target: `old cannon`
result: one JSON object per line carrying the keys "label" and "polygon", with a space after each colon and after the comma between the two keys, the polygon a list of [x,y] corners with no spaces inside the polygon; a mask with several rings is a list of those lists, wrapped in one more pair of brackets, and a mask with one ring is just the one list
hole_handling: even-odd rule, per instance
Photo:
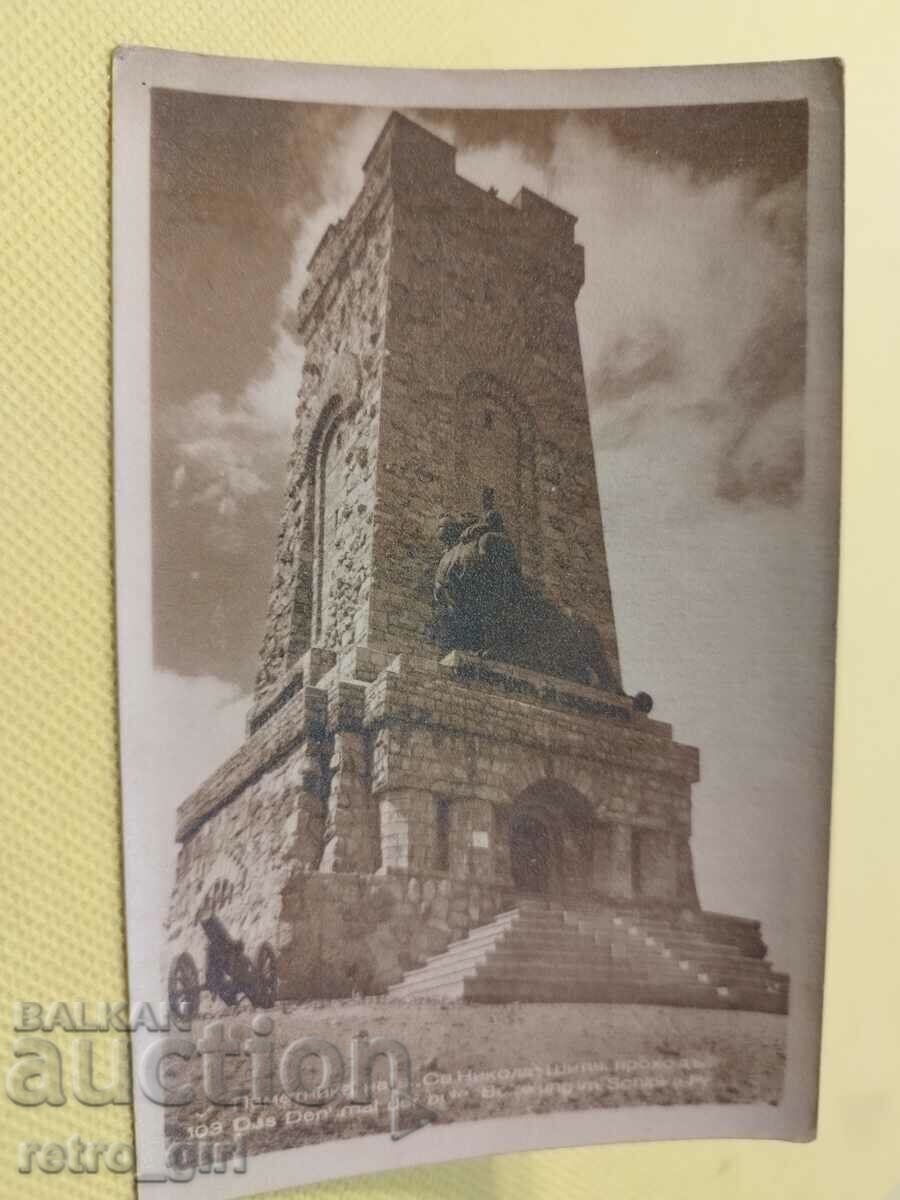
{"label": "old cannon", "polygon": [[274,951],[267,941],[260,945],[252,962],[245,952],[243,941],[230,937],[218,915],[200,916],[199,922],[207,938],[205,980],[202,984],[197,965],[190,952],[181,952],[171,964],[168,979],[168,1001],[171,1012],[189,1019],[196,1014],[200,994],[203,988],[229,1005],[236,1004],[245,995],[256,1008],[271,1008],[277,998],[277,965]]}

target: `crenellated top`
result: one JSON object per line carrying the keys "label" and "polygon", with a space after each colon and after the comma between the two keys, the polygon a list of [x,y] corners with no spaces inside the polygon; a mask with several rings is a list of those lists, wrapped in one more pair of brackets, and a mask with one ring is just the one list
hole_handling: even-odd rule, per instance
{"label": "crenellated top", "polygon": [[500,198],[493,189],[483,189],[456,173],[456,147],[402,114],[394,111],[385,123],[363,165],[365,180],[360,192],[343,218],[328,227],[313,252],[308,265],[309,279],[298,304],[298,323],[301,334],[326,303],[329,284],[352,255],[356,240],[371,227],[390,202],[426,204],[440,198],[442,206],[457,206],[470,217],[490,223],[506,244],[518,243],[530,256],[553,264],[554,269],[578,290],[584,278],[583,248],[574,241],[576,216],[524,186],[509,203]]}

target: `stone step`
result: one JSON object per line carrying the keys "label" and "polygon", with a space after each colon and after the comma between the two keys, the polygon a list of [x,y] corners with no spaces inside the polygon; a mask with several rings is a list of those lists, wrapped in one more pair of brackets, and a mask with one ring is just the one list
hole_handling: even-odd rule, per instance
{"label": "stone step", "polygon": [[463,948],[477,945],[492,944],[503,938],[514,937],[525,940],[537,948],[558,944],[563,937],[581,937],[585,943],[593,943],[593,937],[589,934],[580,934],[578,930],[561,928],[552,932],[539,929],[534,929],[526,925],[517,923],[507,928],[490,934],[473,933],[469,938],[461,939],[449,944],[445,953],[450,953]]}
{"label": "stone step", "polygon": [[[557,946],[552,952],[537,956],[528,950],[504,943],[495,949],[467,957],[459,956],[439,956],[423,967],[407,973],[403,982],[417,983],[438,982],[471,976],[482,970],[496,970],[501,973],[535,969],[555,971],[582,968],[586,966],[601,971],[609,969],[611,964],[599,956],[592,962],[593,956],[580,949],[572,950]],[[614,969],[625,971],[634,971],[632,964],[625,964]]]}
{"label": "stone step", "polygon": [[614,975],[577,976],[554,974],[525,975],[521,970],[507,977],[487,973],[484,977],[452,975],[443,979],[396,985],[390,992],[397,999],[423,997],[442,998],[491,1003],[532,1002],[581,1002],[636,1003],[681,1006],[734,1008],[777,1013],[787,1012],[787,991],[716,986],[688,978],[681,980],[660,980],[650,972],[641,976],[629,971]]}
{"label": "stone step", "polygon": [[669,933],[658,931],[650,932],[639,929],[637,936],[651,939],[659,944],[675,949],[703,951],[725,957],[743,958],[751,961],[764,959],[764,953],[759,953],[759,948],[738,946],[725,942],[717,942],[711,938],[700,935],[687,935],[680,933]]}
{"label": "stone step", "polygon": [[565,945],[588,952],[598,951],[610,945],[610,941],[599,941],[589,934],[585,934],[573,929],[561,931],[553,937],[520,928],[516,928],[503,939],[498,939],[495,945],[505,944],[513,942],[517,945],[531,949],[537,954],[552,950],[556,947]]}
{"label": "stone step", "polygon": [[635,919],[630,923],[650,935],[683,939],[698,939],[713,944],[732,947],[744,952],[764,952],[762,940],[757,936],[748,935],[740,931],[730,935],[727,930],[702,924],[686,926],[655,920]]}
{"label": "stone step", "polygon": [[456,956],[466,956],[476,953],[482,953],[501,943],[511,936],[511,930],[501,930],[490,936],[477,936],[452,943],[444,952],[430,956],[425,960],[425,964],[441,959]]}
{"label": "stone step", "polygon": [[[526,947],[537,956],[550,952],[564,942],[562,935],[552,939],[515,928],[492,937],[479,937],[454,943],[443,953],[430,956],[423,965],[436,961],[454,957],[466,958],[514,942],[517,946]],[[600,946],[594,939],[574,933],[564,943],[590,953]]]}
{"label": "stone step", "polygon": [[431,999],[464,1000],[464,981],[461,979],[454,982],[450,982],[443,986],[405,985],[396,985],[389,990],[390,998],[399,1000],[424,998]]}
{"label": "stone step", "polygon": [[405,973],[404,980],[419,980],[425,978],[431,978],[449,971],[455,971],[461,975],[472,971],[487,958],[489,951],[483,950],[476,954],[450,956],[445,960],[440,957],[432,960],[424,966]]}
{"label": "stone step", "polygon": [[618,910],[568,910],[560,904],[535,900],[508,911],[470,933],[407,974],[388,990],[393,998],[439,997],[489,1003],[514,1002],[614,1002],[744,1008],[776,1012],[787,1011],[787,983],[760,956],[744,956],[733,942],[712,940],[699,929],[686,929],[656,917],[646,923]]}
{"label": "stone step", "polygon": [[724,930],[745,931],[748,935],[761,936],[761,921],[754,919],[716,913],[708,911],[700,911],[695,919],[710,927],[718,927]]}
{"label": "stone step", "polygon": [[562,952],[556,958],[535,960],[532,955],[519,953],[514,949],[498,949],[483,958],[469,961],[454,960],[444,962],[437,960],[416,972],[410,972],[391,991],[407,984],[416,988],[428,988],[474,978],[519,979],[538,973],[545,979],[549,972],[554,979],[579,979],[583,978],[631,980],[636,983],[665,979],[680,983],[697,981],[690,973],[680,971],[677,965],[646,960],[612,959]]}
{"label": "stone step", "polygon": [[598,938],[620,940],[627,938],[647,942],[650,946],[680,948],[702,949],[709,953],[732,957],[759,958],[759,954],[749,953],[740,947],[729,942],[719,942],[700,932],[657,927],[649,929],[639,923],[631,922],[616,922],[600,918],[568,917],[567,923],[581,932],[590,934]]}
{"label": "stone step", "polygon": [[514,923],[521,919],[521,914],[515,909],[510,910],[506,910],[498,914],[491,920],[473,928],[470,932],[486,932],[492,929],[505,926],[511,923]]}
{"label": "stone step", "polygon": [[[614,956],[612,960],[617,970],[645,971],[653,977],[672,980],[679,979],[698,979],[702,973],[689,967],[683,969],[677,961],[663,958],[654,958],[638,956]],[[712,981],[710,976],[707,982]]]}
{"label": "stone step", "polygon": [[518,914],[515,923],[532,929],[549,931],[561,929],[564,924],[564,915],[561,911],[544,913],[531,912]]}
{"label": "stone step", "polygon": [[[649,959],[588,959],[581,955],[560,953],[556,959],[541,961],[541,967],[558,975],[590,973],[601,978],[687,980],[709,986],[727,986],[732,989],[759,991],[778,991],[784,983],[784,977],[780,978],[770,971],[763,971],[751,964],[739,964],[726,971],[703,970],[692,964],[685,968],[673,960],[656,961]],[[475,978],[521,976],[534,971],[534,960],[513,950],[497,950],[473,968]]]}
{"label": "stone step", "polygon": [[[532,934],[526,931],[513,930],[493,938],[483,938],[475,939],[470,943],[462,942],[456,943],[442,954],[430,956],[424,964],[448,957],[465,957],[515,942],[516,946],[525,947],[538,957],[553,950],[564,942],[564,937],[548,938]],[[566,943],[585,952],[593,952],[600,948],[600,944],[591,938],[573,934],[573,942],[565,938]]]}
{"label": "stone step", "polygon": [[468,935],[450,942],[447,947],[445,953],[466,945],[482,942],[491,942],[515,924],[514,919],[502,924],[475,927]]}
{"label": "stone step", "polygon": [[591,942],[581,945],[563,941],[540,946],[537,951],[529,940],[521,940],[513,933],[492,947],[481,946],[467,954],[462,949],[432,958],[424,966],[405,973],[404,982],[442,981],[471,974],[478,968],[490,964],[511,965],[516,969],[536,965],[543,970],[563,969],[570,965],[579,966],[593,959],[598,968],[605,969],[610,959],[597,951],[598,947]]}
{"label": "stone step", "polygon": [[703,944],[687,949],[668,946],[660,939],[656,939],[650,944],[638,935],[622,945],[622,949],[627,950],[629,943],[636,943],[648,952],[657,954],[666,961],[673,962],[688,975],[701,975],[718,984],[751,985],[765,988],[777,975],[773,971],[770,963],[764,959],[746,956],[735,953],[723,953]]}
{"label": "stone step", "polygon": [[759,983],[763,987],[772,977],[772,966],[764,960],[749,958],[738,955],[709,953],[707,948],[699,954],[693,949],[685,951],[666,948],[660,940],[650,944],[638,936],[613,945],[613,956],[620,954],[627,958],[633,955],[636,959],[655,958],[690,976],[706,976],[710,982],[724,984],[731,982]]}
{"label": "stone step", "polygon": [[[649,964],[637,965],[633,964],[619,965],[584,963],[561,964],[551,972],[546,972],[531,961],[523,960],[519,962],[498,963],[490,961],[480,965],[465,978],[483,980],[516,980],[526,978],[550,979],[554,982],[596,981],[601,982],[612,980],[650,983],[660,978],[658,971]],[[672,976],[667,982],[700,983],[688,974],[680,977]]]}
{"label": "stone step", "polygon": [[635,926],[613,926],[610,934],[608,925],[601,920],[586,919],[571,923],[580,930],[593,929],[599,948],[603,938],[610,937],[610,955],[615,959],[649,962],[659,964],[657,968],[673,976],[679,972],[688,975],[707,975],[710,982],[719,982],[718,976],[727,974],[731,977],[756,979],[759,971],[771,969],[760,960],[743,958],[730,946],[721,954],[700,940],[691,943],[689,949],[673,948],[658,937],[644,937],[640,931],[629,933]]}
{"label": "stone step", "polygon": [[494,932],[513,926],[547,932],[559,930],[563,926],[562,914],[557,914],[550,916],[541,916],[523,915],[514,911],[510,913],[505,913],[490,923],[474,927],[465,937],[457,939],[449,944],[448,949],[476,937],[490,937]]}
{"label": "stone step", "polygon": [[725,944],[715,943],[700,937],[688,937],[658,933],[651,934],[637,926],[631,926],[625,931],[625,936],[643,941],[649,946],[671,950],[678,953],[705,952],[710,955],[732,958],[747,958],[748,956],[741,953],[739,948]]}
{"label": "stone step", "polygon": [[666,941],[660,937],[648,942],[645,937],[642,942],[659,954],[663,954],[675,959],[688,959],[692,962],[702,962],[706,964],[738,964],[742,961],[751,966],[761,966],[766,959],[758,959],[748,954],[741,954],[735,949],[725,949],[720,946],[712,946],[707,942],[694,942],[688,943],[672,941]]}
{"label": "stone step", "polygon": [[716,989],[697,984],[683,983],[662,983],[604,980],[576,980],[554,979],[544,976],[504,980],[465,980],[462,993],[466,1001],[486,1003],[540,1002],[571,1003],[599,1002],[610,1003],[635,1003],[703,1007],[730,1007],[730,997],[717,995]]}
{"label": "stone step", "polygon": [[404,978],[419,978],[433,971],[450,968],[465,970],[484,960],[491,951],[492,946],[489,942],[468,950],[461,948],[449,953],[432,957],[419,967],[406,972]]}
{"label": "stone step", "polygon": [[[597,934],[594,944],[598,951],[607,953],[613,958],[628,960],[643,960],[659,963],[661,966],[668,963],[677,965],[681,960],[693,960],[694,955],[683,952],[673,952],[665,947],[661,942],[637,936],[610,937],[609,941],[604,941],[601,935]],[[731,961],[744,961],[736,958]],[[722,960],[715,958],[717,962]]]}
{"label": "stone step", "polygon": [[737,939],[749,941],[761,940],[760,922],[737,917],[729,917],[698,911],[688,915],[629,907],[556,903],[566,914],[580,919],[596,919],[635,923],[651,927],[706,931],[714,936],[729,940]]}
{"label": "stone step", "polygon": [[784,1015],[788,1012],[788,995],[786,991],[773,991],[758,989],[739,988],[741,989],[729,989],[729,996],[727,1007],[735,1009],[774,1013]]}
{"label": "stone step", "polygon": [[733,986],[745,986],[765,988],[771,980],[771,976],[737,970],[716,970],[708,968],[699,967],[695,964],[682,961],[685,965],[679,964],[679,969],[687,976],[718,985]]}
{"label": "stone step", "polygon": [[661,942],[648,943],[645,939],[636,938],[627,943],[615,944],[613,952],[629,958],[634,945],[634,958],[640,958],[644,954],[683,971],[688,974],[706,975],[714,981],[723,981],[744,979],[751,981],[770,978],[772,966],[763,960],[747,958],[739,955],[712,954],[708,952],[698,953],[692,948],[687,950],[667,947]]}
{"label": "stone step", "polygon": [[454,942],[442,953],[431,957],[421,966],[406,973],[402,980],[388,988],[389,994],[397,995],[411,987],[419,988],[423,984],[443,982],[449,979],[460,979],[488,954],[496,944],[508,936],[519,920],[519,915],[515,910],[501,914],[491,922],[472,931],[467,937]]}
{"label": "stone step", "polygon": [[640,937],[631,937],[626,941],[616,942],[617,945],[637,944],[646,948],[648,952],[678,959],[688,959],[699,963],[710,964],[732,965],[745,964],[755,968],[761,967],[767,960],[750,957],[736,953],[723,952],[718,948],[700,943],[693,945],[685,946],[666,942],[661,939],[650,940]]}
{"label": "stone step", "polygon": [[699,970],[744,973],[762,976],[770,976],[772,969],[771,964],[763,960],[748,959],[740,957],[734,958],[711,955],[699,955],[692,953],[672,953],[671,957],[677,962],[689,962],[691,966]]}
{"label": "stone step", "polygon": [[548,968],[556,964],[563,964],[569,961],[580,963],[588,961],[600,964],[612,962],[612,956],[602,948],[592,943],[585,946],[571,945],[567,942],[562,942],[552,947],[542,947],[537,955],[530,944],[521,944],[515,938],[497,945],[482,961],[493,963],[511,960],[516,962],[525,961],[536,963]]}

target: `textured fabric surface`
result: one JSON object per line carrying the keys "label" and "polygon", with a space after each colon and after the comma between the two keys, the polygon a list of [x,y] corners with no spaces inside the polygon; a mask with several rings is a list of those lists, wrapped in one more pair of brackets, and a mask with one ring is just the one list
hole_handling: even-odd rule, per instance
{"label": "textured fabric surface", "polygon": [[[11,1062],[11,1000],[116,1000],[125,994],[115,722],[109,359],[109,75],[111,50],[121,42],[257,57],[433,66],[592,66],[845,55],[848,68],[850,171],[850,313],[841,687],[843,696],[870,697],[897,687],[883,651],[893,629],[888,607],[894,555],[883,553],[871,532],[885,522],[888,481],[896,476],[896,414],[867,408],[887,393],[870,372],[897,366],[892,296],[883,289],[897,271],[896,32],[885,27],[888,7],[874,0],[855,3],[721,5],[718,0],[602,5],[593,0],[453,0],[307,0],[218,0],[3,0],[0,4],[0,409],[5,487],[0,533],[3,651],[0,749],[3,765],[3,946],[0,1029],[4,1071]],[[613,1197],[617,1200],[768,1196],[873,1197],[900,1196],[898,1050],[895,1026],[900,977],[883,963],[896,901],[897,805],[887,804],[897,753],[890,706],[839,706],[837,827],[826,1017],[823,1111],[819,1142],[814,1147],[700,1143],[546,1153],[320,1186],[302,1194],[350,1197]],[[128,1107],[83,1108],[70,1099],[59,1108],[4,1106],[0,1126],[0,1196],[125,1196],[134,1193],[131,1175],[16,1174],[17,1145],[24,1140],[131,1141]],[[880,286],[886,303],[855,317],[853,306]],[[867,979],[864,1020],[853,980]],[[875,805],[878,839],[859,811]]]}

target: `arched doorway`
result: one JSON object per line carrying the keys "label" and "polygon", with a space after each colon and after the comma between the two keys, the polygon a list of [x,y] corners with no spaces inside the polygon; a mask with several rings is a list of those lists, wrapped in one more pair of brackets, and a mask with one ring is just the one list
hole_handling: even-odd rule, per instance
{"label": "arched doorway", "polygon": [[510,836],[510,867],[513,884],[519,891],[545,894],[551,890],[551,882],[553,874],[553,846],[550,832],[544,821],[531,813],[525,812],[516,816],[512,822]]}
{"label": "arched doorway", "polygon": [[586,895],[591,886],[594,825],[589,804],[576,790],[553,780],[544,780],[526,789],[513,803],[505,824],[508,849],[508,877],[516,892],[549,896]]}

